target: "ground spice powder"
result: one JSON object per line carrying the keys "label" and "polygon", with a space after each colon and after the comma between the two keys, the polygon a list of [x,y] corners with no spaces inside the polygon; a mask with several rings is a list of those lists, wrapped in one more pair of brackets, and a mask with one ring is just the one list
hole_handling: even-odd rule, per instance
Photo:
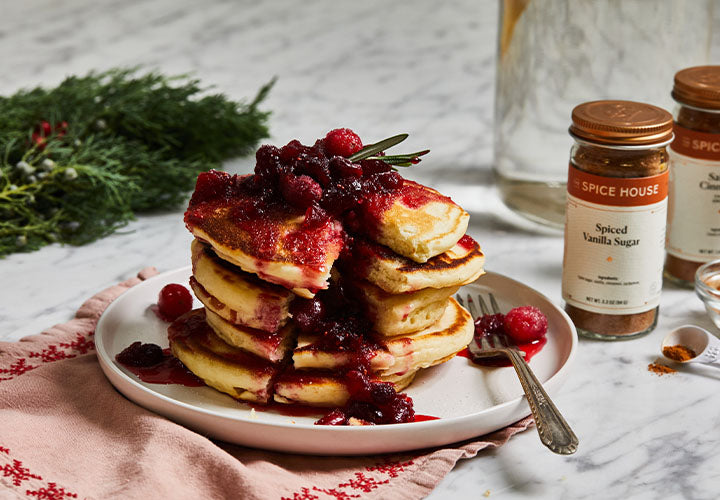
{"label": "ground spice powder", "polygon": [[648,371],[649,371],[658,375],[663,375],[675,373],[677,372],[677,370],[657,362],[653,362],[648,365]]}
{"label": "ground spice powder", "polygon": [[663,355],[669,359],[680,362],[687,361],[696,357],[697,355],[693,350],[685,346],[681,345],[676,345],[672,346],[665,346],[663,349]]}

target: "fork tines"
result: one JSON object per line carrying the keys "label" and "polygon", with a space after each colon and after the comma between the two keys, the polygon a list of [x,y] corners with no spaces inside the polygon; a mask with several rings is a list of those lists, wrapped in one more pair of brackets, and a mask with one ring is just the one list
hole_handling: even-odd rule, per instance
{"label": "fork tines", "polygon": [[[493,312],[491,313],[482,295],[478,295],[477,299],[482,315],[497,314],[501,312],[493,293],[488,294],[491,306]],[[456,298],[460,305],[467,308],[474,319],[478,319],[481,315],[478,312],[473,297],[469,294],[466,295],[466,301],[457,293]]]}

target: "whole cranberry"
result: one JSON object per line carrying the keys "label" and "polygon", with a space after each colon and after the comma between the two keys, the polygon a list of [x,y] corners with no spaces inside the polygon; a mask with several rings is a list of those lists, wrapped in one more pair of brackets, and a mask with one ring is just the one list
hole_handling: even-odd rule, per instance
{"label": "whole cranberry", "polygon": [[321,186],[325,187],[332,182],[328,158],[314,145],[311,149],[306,147],[291,161],[292,171],[295,175],[308,175],[318,182]]}
{"label": "whole cranberry", "polygon": [[117,361],[127,366],[144,367],[153,366],[163,361],[164,357],[162,348],[156,344],[148,343],[143,343],[136,341],[131,344],[122,351],[116,357]]}
{"label": "whole cranberry", "polygon": [[233,185],[231,181],[230,175],[225,172],[218,171],[213,169],[199,174],[196,181],[196,186],[190,202],[190,207],[203,202],[230,197]]}
{"label": "whole cranberry", "polygon": [[274,183],[286,169],[281,165],[280,158],[280,151],[277,147],[269,145],[263,145],[256,151],[256,165],[254,171],[256,175],[266,183]]}
{"label": "whole cranberry", "polygon": [[531,306],[523,306],[512,309],[505,315],[504,324],[505,333],[515,342],[519,344],[526,343],[541,339],[547,333],[548,322],[546,316],[538,308]]}
{"label": "whole cranberry", "polygon": [[187,288],[179,284],[169,284],[161,289],[158,299],[158,305],[159,311],[162,317],[170,321],[174,320],[192,309],[193,298]]}
{"label": "whole cranberry", "polygon": [[363,176],[363,170],[361,166],[341,156],[335,156],[330,162],[330,169],[334,177],[338,179],[359,178]]}
{"label": "whole cranberry", "polygon": [[281,177],[280,182],[280,189],[284,199],[291,205],[302,209],[306,209],[316,202],[319,201],[323,194],[321,186],[313,179],[306,175],[297,176],[290,174],[286,174]]}
{"label": "whole cranberry", "polygon": [[346,377],[345,376],[349,392],[353,398],[361,399],[370,397],[370,383],[369,378],[366,374],[359,370],[351,370],[347,372]]}
{"label": "whole cranberry", "polygon": [[372,176],[379,173],[386,172],[392,172],[392,167],[388,164],[381,160],[374,159],[372,160],[362,160],[361,165],[363,169],[363,175],[367,177],[368,176]]}
{"label": "whole cranberry", "polygon": [[475,322],[475,332],[476,336],[480,335],[481,336],[486,335],[501,334],[505,333],[504,327],[505,315],[497,313],[499,314],[485,315],[479,318]]}
{"label": "whole cranberry", "polygon": [[349,417],[354,417],[368,422],[377,424],[379,423],[383,423],[384,419],[384,415],[381,409],[380,409],[375,405],[371,403],[363,401],[355,401],[351,400],[347,406],[346,412]]}
{"label": "whole cranberry", "polygon": [[284,163],[289,163],[293,160],[299,157],[301,153],[307,149],[306,147],[301,144],[298,140],[291,140],[287,145],[283,146],[280,150],[279,156],[280,160]]}
{"label": "whole cranberry", "polygon": [[291,302],[290,309],[294,321],[302,332],[311,332],[321,330],[323,320],[326,316],[326,310],[322,301],[317,297],[311,299],[305,299],[297,298]]}
{"label": "whole cranberry", "polygon": [[391,383],[383,382],[373,382],[370,389],[371,395],[373,402],[378,404],[383,405],[390,403],[397,395],[397,394]]}
{"label": "whole cranberry", "polygon": [[346,128],[340,128],[329,131],[324,140],[324,146],[326,151],[329,156],[339,156],[348,157],[361,150],[363,146],[360,137],[351,130]]}
{"label": "whole cranberry", "polygon": [[387,423],[405,423],[414,421],[415,415],[414,407],[412,398],[410,396],[402,394],[397,394],[397,397],[393,399],[390,405],[390,410],[386,412],[388,420]]}
{"label": "whole cranberry", "polygon": [[387,172],[379,173],[374,176],[374,182],[378,185],[385,190],[389,191],[393,191],[398,189],[402,187],[404,183],[403,177],[399,173],[392,171]]}
{"label": "whole cranberry", "polygon": [[340,409],[335,409],[320,419],[315,422],[315,425],[345,425],[347,422],[347,417],[344,412]]}

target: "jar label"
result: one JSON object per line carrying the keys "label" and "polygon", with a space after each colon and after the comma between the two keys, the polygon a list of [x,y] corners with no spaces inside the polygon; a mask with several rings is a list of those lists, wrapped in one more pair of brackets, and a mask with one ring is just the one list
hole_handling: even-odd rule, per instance
{"label": "jar label", "polygon": [[695,158],[720,161],[720,134],[712,133],[700,132],[683,127],[675,123],[673,130],[675,137],[670,147],[673,150],[683,155]]}
{"label": "jar label", "polygon": [[642,313],[654,309],[659,304],[662,281],[667,204],[668,172],[649,177],[635,178],[609,178],[584,172],[571,165],[568,180],[568,197],[566,215],[562,289],[563,299],[569,304],[590,312],[613,315]]}
{"label": "jar label", "polygon": [[682,259],[697,262],[706,262],[720,257],[720,162],[686,156],[671,149],[669,153],[670,157],[670,194],[668,212],[668,223],[666,249],[669,254]]}

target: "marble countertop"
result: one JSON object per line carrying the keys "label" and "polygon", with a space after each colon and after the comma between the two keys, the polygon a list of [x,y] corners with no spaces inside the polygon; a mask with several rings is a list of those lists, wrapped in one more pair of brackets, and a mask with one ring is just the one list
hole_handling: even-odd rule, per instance
{"label": "marble countertop", "polygon": [[[114,2],[108,0],[38,1],[4,3],[0,34],[0,93],[7,94],[21,87],[56,84],[67,74],[136,63],[171,73],[194,71],[202,80],[235,98],[249,97],[274,75],[279,79],[264,107],[272,111],[270,142],[283,144],[294,137],[307,142],[338,126],[351,127],[364,137],[380,138],[404,131],[410,134],[408,148],[432,148],[431,156],[408,175],[449,195],[471,212],[470,234],[480,241],[488,257],[487,268],[520,280],[559,303],[563,235],[529,225],[502,205],[494,188],[491,170],[494,69],[498,11],[496,2],[467,0],[382,2],[282,1],[278,2],[162,0]],[[429,498],[494,498],[510,499],[531,498],[717,498],[720,475],[720,398],[720,371],[697,365],[663,377],[648,372],[647,365],[658,357],[661,338],[673,328],[687,322],[713,328],[694,292],[665,284],[657,329],[643,339],[610,343],[581,340],[571,375],[554,399],[581,440],[578,452],[570,457],[555,456],[541,445],[534,429],[517,436],[500,448],[460,462]],[[182,207],[165,213],[142,216],[110,237],[82,247],[52,245],[34,253],[13,255],[0,261],[0,274],[5,285],[0,290],[0,340],[14,340],[69,319],[85,298],[151,264],[163,271],[188,265],[190,236],[182,224]],[[253,166],[252,158],[240,158],[227,164],[230,172],[248,172]]]}

